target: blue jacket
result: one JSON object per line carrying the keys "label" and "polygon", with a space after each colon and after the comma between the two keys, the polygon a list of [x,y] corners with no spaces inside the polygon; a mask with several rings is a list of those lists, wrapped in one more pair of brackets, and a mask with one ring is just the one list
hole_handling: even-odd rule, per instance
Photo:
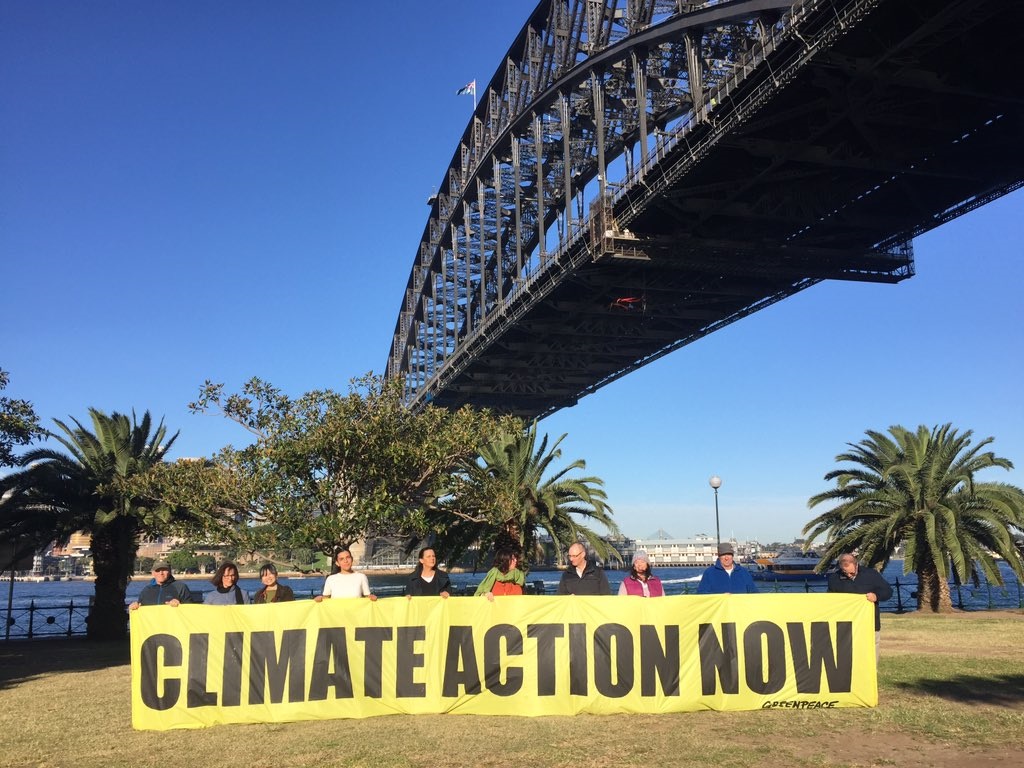
{"label": "blue jacket", "polygon": [[161,605],[172,599],[177,599],[182,603],[189,603],[193,601],[191,593],[187,586],[175,580],[173,576],[169,576],[168,580],[162,585],[157,584],[154,578],[141,592],[137,600],[142,606],[155,605]]}
{"label": "blue jacket", "polygon": [[733,569],[731,574],[724,569],[719,558],[714,565],[707,568],[703,574],[697,590],[697,594],[757,593],[756,586],[750,572],[738,563],[734,563]]}

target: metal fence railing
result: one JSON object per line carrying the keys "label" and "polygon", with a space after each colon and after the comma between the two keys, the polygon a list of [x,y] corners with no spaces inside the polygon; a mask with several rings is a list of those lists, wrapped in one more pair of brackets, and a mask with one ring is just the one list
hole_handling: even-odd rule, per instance
{"label": "metal fence railing", "polygon": [[[4,641],[84,636],[86,632],[90,601],[81,599],[64,602],[52,601],[38,601],[33,599],[28,604],[5,609],[0,614],[5,616],[3,636]],[[965,611],[1004,610],[1024,609],[1024,586],[1018,580],[1008,580],[1002,585],[982,583],[977,586],[951,583],[950,588],[954,606]],[[903,613],[917,609],[917,581],[897,578],[890,582],[894,592],[893,597],[881,605],[882,612]],[[758,588],[761,593],[822,593],[826,591],[826,582],[820,579],[809,579],[797,581],[758,581]],[[666,593],[672,595],[696,594],[697,584],[693,581],[667,585]],[[374,592],[380,597],[401,597],[403,588],[399,585],[373,585]],[[539,594],[550,593],[550,585],[537,580],[527,583],[526,594]],[[454,585],[452,594],[458,596],[471,596],[476,585]],[[296,599],[311,599],[320,593],[320,589],[295,589]],[[202,602],[201,593],[194,593],[196,601]]]}

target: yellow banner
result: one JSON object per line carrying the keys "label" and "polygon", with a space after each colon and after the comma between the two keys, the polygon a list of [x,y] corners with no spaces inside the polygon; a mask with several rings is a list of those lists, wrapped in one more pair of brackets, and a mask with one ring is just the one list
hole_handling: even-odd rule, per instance
{"label": "yellow banner", "polygon": [[820,709],[877,705],[873,606],[862,595],[768,595],[680,596],[657,598],[539,596],[486,598],[341,599],[241,606],[152,606],[131,612],[133,727],[150,730],[203,727],[216,724],[369,717],[390,714],[443,713],[528,716],[776,708]]}

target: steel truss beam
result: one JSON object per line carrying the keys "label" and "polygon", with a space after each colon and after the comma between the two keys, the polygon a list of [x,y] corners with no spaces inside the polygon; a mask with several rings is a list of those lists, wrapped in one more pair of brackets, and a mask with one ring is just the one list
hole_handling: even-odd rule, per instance
{"label": "steel truss beam", "polygon": [[[660,0],[551,0],[539,3],[484,91],[432,205],[397,322],[386,373],[404,378],[410,403],[487,404],[527,416],[543,415],[664,354],[825,278],[894,282],[913,275],[911,238],[1024,183],[1024,154],[1017,148],[1024,123],[1022,88],[1013,72],[1015,39],[1024,21],[1021,5],[989,0],[961,0],[936,8],[927,0],[810,0],[792,5],[776,0],[688,3]],[[530,368],[530,383],[520,381],[524,364]]]}

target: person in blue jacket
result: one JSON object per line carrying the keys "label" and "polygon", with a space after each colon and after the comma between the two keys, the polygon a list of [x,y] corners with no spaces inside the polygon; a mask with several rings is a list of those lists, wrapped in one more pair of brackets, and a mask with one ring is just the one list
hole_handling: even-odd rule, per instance
{"label": "person in blue jacket", "polygon": [[182,603],[191,603],[193,598],[190,591],[186,585],[175,580],[171,572],[170,564],[165,561],[157,561],[152,568],[153,581],[142,590],[138,599],[129,605],[130,610],[137,610],[140,606],[159,605],[167,605],[175,607]]}
{"label": "person in blue jacket", "polygon": [[718,558],[714,565],[707,568],[702,575],[697,591],[698,594],[723,594],[756,593],[757,589],[752,576],[748,570],[734,560],[735,554],[733,544],[723,541],[718,548]]}

